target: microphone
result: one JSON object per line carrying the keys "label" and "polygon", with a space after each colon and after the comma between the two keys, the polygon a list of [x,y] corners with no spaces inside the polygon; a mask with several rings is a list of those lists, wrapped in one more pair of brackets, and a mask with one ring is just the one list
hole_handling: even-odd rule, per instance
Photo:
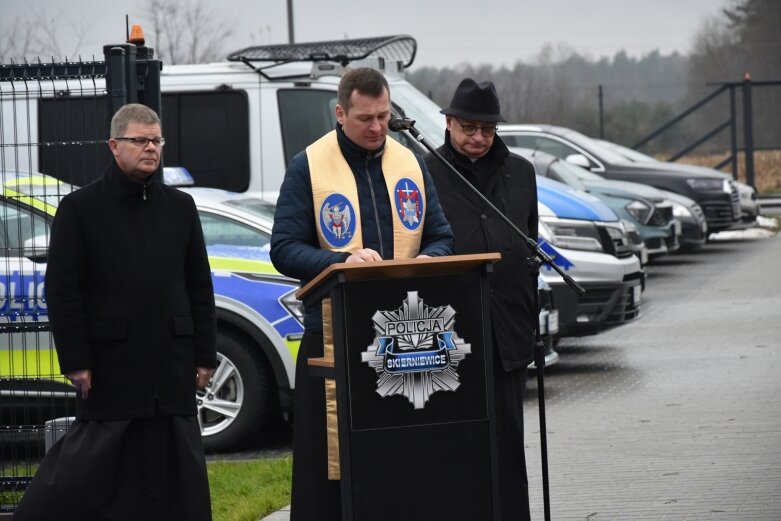
{"label": "microphone", "polygon": [[405,117],[403,118],[394,117],[396,118],[391,118],[388,124],[388,128],[392,131],[397,132],[404,130],[410,130],[415,123],[415,121]]}

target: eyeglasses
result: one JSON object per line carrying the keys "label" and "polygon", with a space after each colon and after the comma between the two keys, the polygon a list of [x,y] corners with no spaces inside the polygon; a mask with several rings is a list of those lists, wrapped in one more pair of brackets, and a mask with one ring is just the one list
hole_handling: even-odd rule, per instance
{"label": "eyeglasses", "polygon": [[146,147],[149,142],[157,148],[162,148],[165,144],[165,138],[163,137],[148,138],[144,137],[116,137],[115,140],[122,141],[126,141],[131,143],[139,147]]}
{"label": "eyeglasses", "polygon": [[474,135],[479,129],[482,135],[482,136],[488,138],[492,137],[496,134],[497,130],[496,126],[489,127],[485,126],[481,126],[470,124],[466,124],[457,118],[454,118],[458,123],[461,127],[465,135],[470,136]]}

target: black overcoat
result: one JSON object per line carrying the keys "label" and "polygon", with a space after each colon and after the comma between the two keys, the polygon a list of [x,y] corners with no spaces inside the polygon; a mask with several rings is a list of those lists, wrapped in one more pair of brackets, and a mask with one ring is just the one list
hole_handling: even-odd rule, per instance
{"label": "black overcoat", "polygon": [[113,161],[102,178],[64,197],[53,222],[45,284],[46,300],[61,371],[65,373],[86,368],[92,369],[92,388],[86,400],[77,399],[76,417],[85,420],[114,420],[146,417],[154,415],[195,415],[196,367],[216,367],[216,325],[212,282],[202,231],[195,204],[189,195],[154,180],[145,185],[128,178]]}
{"label": "black overcoat", "polygon": [[[454,254],[500,252],[503,259],[494,266],[494,272],[489,276],[491,315],[496,346],[504,369],[508,371],[527,367],[533,358],[534,330],[539,314],[534,308],[534,293],[537,289],[536,269],[530,269],[526,260],[533,254],[523,240],[453,173],[429,152],[425,160],[434,182],[443,209],[452,229],[455,241]],[[437,151],[452,164],[525,234],[536,241],[538,215],[535,171],[530,162],[510,152],[498,136],[487,154],[474,163],[454,149],[450,141],[450,135],[446,132],[446,143]]]}

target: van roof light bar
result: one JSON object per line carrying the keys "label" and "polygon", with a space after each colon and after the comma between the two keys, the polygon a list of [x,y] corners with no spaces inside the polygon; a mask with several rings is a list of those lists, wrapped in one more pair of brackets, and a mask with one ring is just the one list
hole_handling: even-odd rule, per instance
{"label": "van roof light bar", "polygon": [[232,53],[228,56],[228,61],[255,62],[271,62],[282,63],[306,61],[334,61],[346,66],[351,62],[364,59],[371,56],[378,56],[383,58],[387,61],[400,61],[406,69],[412,64],[416,55],[417,45],[416,41],[412,36],[406,35],[389,36],[328,41],[256,46],[249,47]]}

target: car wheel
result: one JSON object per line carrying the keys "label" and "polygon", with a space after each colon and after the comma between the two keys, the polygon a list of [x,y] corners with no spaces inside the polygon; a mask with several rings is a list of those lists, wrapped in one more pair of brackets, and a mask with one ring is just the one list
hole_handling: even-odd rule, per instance
{"label": "car wheel", "polygon": [[272,406],[272,378],[267,364],[253,346],[239,336],[229,332],[217,331],[217,366],[213,376],[205,389],[196,393],[198,417],[205,449],[209,452],[230,450],[242,445],[259,432]]}

